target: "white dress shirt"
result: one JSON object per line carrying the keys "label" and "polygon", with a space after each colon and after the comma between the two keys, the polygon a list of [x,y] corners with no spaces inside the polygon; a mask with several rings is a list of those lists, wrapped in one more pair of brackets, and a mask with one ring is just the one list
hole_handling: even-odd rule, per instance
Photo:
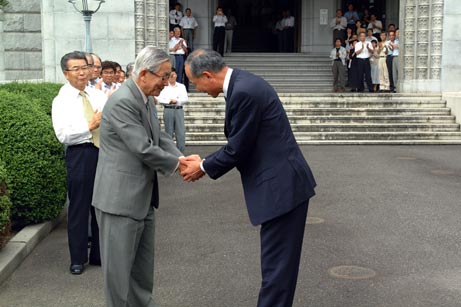
{"label": "white dress shirt", "polygon": [[395,45],[393,50],[392,52],[392,56],[399,56],[399,39],[396,38],[393,43]]}
{"label": "white dress shirt", "polygon": [[[181,42],[181,40],[183,44],[187,49],[187,44],[185,40],[183,38],[179,37],[180,38],[172,37],[169,42],[169,49],[171,49],[175,47],[177,43]],[[186,52],[182,49],[184,48],[179,48],[178,50],[174,51],[170,51],[170,54],[177,55],[184,55],[185,53]]]}
{"label": "white dress shirt", "polygon": [[184,16],[181,20],[179,25],[184,29],[194,29],[199,26],[196,20],[193,16]]}
{"label": "white dress shirt", "polygon": [[282,21],[282,25],[284,28],[287,27],[294,27],[294,24],[295,20],[294,16],[290,16],[288,17],[283,19]]}
{"label": "white dress shirt", "polygon": [[[366,42],[366,41],[363,43],[360,41],[356,43],[355,47],[355,51],[357,55],[357,58],[363,59],[367,59],[370,58],[371,55],[367,47],[371,48],[369,49],[373,49],[373,48],[370,42]],[[361,50],[362,46],[364,46],[364,48],[359,55],[357,52]]]}
{"label": "white dress shirt", "polygon": [[338,19],[340,19],[340,23],[338,24],[336,24],[338,17],[333,18],[330,23],[330,27],[334,30],[342,30],[346,29],[347,25],[347,19],[343,16]]}
{"label": "white dress shirt", "polygon": [[174,9],[169,12],[169,20],[170,24],[175,25],[179,24],[183,16],[183,13],[180,11],[176,11],[178,10]]}
{"label": "white dress shirt", "polygon": [[[373,34],[380,33],[381,33],[382,27],[382,22],[379,20],[375,20],[374,22],[370,22],[367,27],[367,29],[371,29],[373,30]],[[375,27],[374,29],[373,25],[374,23]]]}
{"label": "white dress shirt", "polygon": [[217,27],[225,27],[225,25],[228,21],[227,17],[224,15],[215,15],[213,18],[214,26]]}
{"label": "white dress shirt", "polygon": [[[74,145],[91,142],[92,135],[88,127],[88,122],[85,118],[84,114],[82,97],[79,90],[75,88],[68,83],[66,83],[60,90],[58,94],[54,99],[52,105],[52,122],[55,133],[58,139],[63,144],[68,145]],[[95,111],[97,110],[101,112],[108,98],[99,90],[88,87],[84,89],[89,101]]]}
{"label": "white dress shirt", "polygon": [[175,85],[171,85],[170,82],[160,93],[160,94],[157,99],[160,104],[166,105],[170,104],[171,100],[173,99],[177,100],[177,103],[171,105],[177,106],[181,106],[187,103],[188,101],[188,97],[186,88],[183,84],[176,82],[175,81]]}

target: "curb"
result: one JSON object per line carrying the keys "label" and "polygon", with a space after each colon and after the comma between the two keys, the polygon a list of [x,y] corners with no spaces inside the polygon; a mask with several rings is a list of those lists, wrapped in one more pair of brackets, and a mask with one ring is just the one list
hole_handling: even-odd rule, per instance
{"label": "curb", "polygon": [[12,238],[0,252],[0,285],[6,280],[42,240],[59,224],[64,221],[67,215],[67,206],[65,206],[59,216],[55,220],[33,225],[27,226],[24,228]]}

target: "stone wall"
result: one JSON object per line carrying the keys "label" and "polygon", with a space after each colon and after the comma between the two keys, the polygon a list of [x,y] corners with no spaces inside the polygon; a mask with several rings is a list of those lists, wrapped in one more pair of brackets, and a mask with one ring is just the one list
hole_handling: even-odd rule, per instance
{"label": "stone wall", "polygon": [[41,19],[40,0],[13,0],[4,10],[0,30],[1,39],[0,48],[0,80],[18,80],[39,79],[43,79],[42,60]]}

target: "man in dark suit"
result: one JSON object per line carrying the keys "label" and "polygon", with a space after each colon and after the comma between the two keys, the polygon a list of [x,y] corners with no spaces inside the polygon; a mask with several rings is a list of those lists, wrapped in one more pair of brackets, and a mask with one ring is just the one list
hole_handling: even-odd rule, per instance
{"label": "man in dark suit", "polygon": [[180,171],[186,181],[195,181],[206,174],[213,179],[217,179],[235,167],[240,171],[249,216],[253,225],[261,225],[261,250],[262,284],[259,295],[258,307],[287,307],[292,306],[296,285],[309,199],[315,194],[314,189],[316,184],[310,169],[295,139],[285,112],[275,90],[264,79],[247,72],[227,67],[219,54],[214,51],[195,50],[186,61],[186,73],[190,81],[195,84],[196,89],[215,97],[222,93],[226,99],[225,124],[224,131],[228,141],[226,145],[202,160],[196,155],[181,159],[181,163],[187,167]]}
{"label": "man in dark suit", "polygon": [[154,261],[154,207],[158,207],[159,202],[157,172],[167,176],[173,174],[179,165],[178,157],[182,155],[168,135],[160,130],[159,121],[153,116],[155,107],[150,96],[158,96],[168,80],[171,69],[168,53],[153,47],[146,47],[137,55],[132,78],[128,79],[110,98],[104,108],[100,128],[100,138],[101,144],[93,194],[93,203],[100,228],[100,242],[107,306],[155,306],[152,298]]}

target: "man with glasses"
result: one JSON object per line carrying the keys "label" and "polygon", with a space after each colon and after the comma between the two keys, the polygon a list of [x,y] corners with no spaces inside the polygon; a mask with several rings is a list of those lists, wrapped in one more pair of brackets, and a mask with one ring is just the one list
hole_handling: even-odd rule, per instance
{"label": "man with glasses", "polygon": [[153,115],[155,106],[152,101],[152,96],[158,96],[167,83],[171,70],[171,66],[168,55],[165,51],[148,46],[141,50],[136,59],[132,76],[109,99],[104,109],[101,124],[101,146],[94,187],[93,200],[100,229],[101,250],[106,300],[107,306],[154,306],[152,295],[153,287],[154,255],[154,210],[159,204],[157,172],[167,176],[173,174],[179,166],[179,158],[182,154],[168,135],[160,130],[160,123]]}
{"label": "man with glasses", "polygon": [[101,74],[102,82],[99,82],[96,86],[96,88],[102,90],[104,94],[108,97],[119,88],[117,81],[115,81],[116,77],[116,67],[114,62],[110,61],[103,61],[101,67]]}
{"label": "man with glasses", "polygon": [[[63,56],[61,60],[61,68],[68,82],[62,86],[52,105],[52,117],[53,127],[58,140],[66,146],[67,189],[69,198],[68,219],[68,241],[71,261],[70,272],[76,275],[83,273],[85,263],[96,265],[101,265],[99,246],[99,231],[94,212],[94,208],[91,206],[94,180],[98,158],[99,136],[99,126],[103,108],[107,99],[103,93],[87,86],[90,68],[84,53],[78,51],[74,51]],[[88,226],[90,213],[92,218],[90,222],[92,235],[90,252],[88,258]]]}

